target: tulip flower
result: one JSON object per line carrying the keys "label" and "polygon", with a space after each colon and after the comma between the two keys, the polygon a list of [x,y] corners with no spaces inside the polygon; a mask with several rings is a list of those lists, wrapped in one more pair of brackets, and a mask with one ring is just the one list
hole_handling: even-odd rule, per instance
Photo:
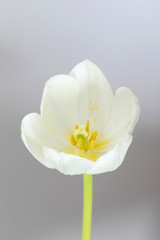
{"label": "tulip flower", "polygon": [[109,83],[100,69],[95,64],[88,60],[85,60],[73,68],[69,75],[62,74],[53,77],[47,81],[44,90],[40,110],[41,114],[33,113],[29,114],[22,119],[21,130],[22,139],[25,145],[35,158],[44,165],[49,168],[56,169],[62,173],[71,175],[84,174],[84,204],[83,227],[83,240],[90,240],[91,236],[92,195],[92,175],[106,172],[116,170],[122,163],[129,147],[132,141],[132,133],[137,122],[139,115],[140,109],[137,97],[133,93],[130,89],[123,87],[119,88],[114,95]]}

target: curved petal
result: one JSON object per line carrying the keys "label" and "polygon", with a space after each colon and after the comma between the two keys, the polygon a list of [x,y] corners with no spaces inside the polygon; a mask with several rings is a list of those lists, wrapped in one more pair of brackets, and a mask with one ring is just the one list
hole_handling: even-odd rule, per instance
{"label": "curved petal", "polygon": [[119,144],[115,146],[115,148],[109,152],[105,154],[96,161],[92,169],[87,172],[87,174],[98,174],[102,173],[116,170],[122,163],[124,159],[128,149],[132,141],[132,136],[130,136],[130,138],[125,142]]}
{"label": "curved petal", "polygon": [[52,165],[44,156],[42,148],[45,146],[51,147],[59,151],[69,150],[71,146],[72,145],[68,145],[64,142],[56,137],[53,136],[44,126],[40,115],[36,113],[31,113],[24,117],[22,121],[21,128],[21,136],[23,141],[25,145],[35,158],[47,167],[52,168]]}
{"label": "curved petal", "polygon": [[55,168],[62,173],[66,175],[76,175],[83,174],[90,170],[93,167],[94,163],[94,162],[78,156],[72,154],[68,154],[61,152],[61,153],[50,148],[44,147],[43,150],[44,155],[47,160],[49,161],[52,166],[52,168]]}
{"label": "curved petal", "polygon": [[112,90],[109,83],[102,72],[95,64],[88,60],[85,60],[74,67],[70,74],[72,76],[76,79],[79,85],[78,99],[78,103],[79,117],[81,124],[85,124],[88,119],[89,119],[91,128],[98,131],[102,128],[103,128],[107,121],[110,115],[112,107],[113,99],[113,95]]}
{"label": "curved petal", "polygon": [[73,77],[66,75],[58,75],[54,77],[53,77],[49,80],[47,82],[44,89],[41,106],[41,112],[42,120],[48,129],[55,135],[64,139],[68,141],[71,132],[74,128],[75,124],[79,123],[78,122],[77,98],[78,94],[78,85],[76,81]]}
{"label": "curved petal", "polygon": [[121,141],[119,140],[124,138],[122,137],[127,134],[132,134],[132,133],[137,122],[139,117],[140,109],[140,108],[137,97],[132,93],[130,89],[123,87],[122,87],[117,90],[115,95],[112,113],[110,118],[103,132],[104,137],[108,137],[107,138],[116,140],[117,143]]}

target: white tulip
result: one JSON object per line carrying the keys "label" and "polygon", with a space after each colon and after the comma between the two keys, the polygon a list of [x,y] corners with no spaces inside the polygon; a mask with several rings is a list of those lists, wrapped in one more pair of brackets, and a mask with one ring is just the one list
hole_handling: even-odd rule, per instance
{"label": "white tulip", "polygon": [[44,89],[41,105],[41,114],[33,113],[29,114],[22,119],[21,132],[22,139],[25,145],[35,158],[47,167],[59,170],[63,174],[75,175],[80,174],[87,174],[92,175],[112,171],[118,168],[122,163],[132,140],[132,133],[139,117],[140,108],[137,97],[127,88],[123,87],[119,88],[114,95],[109,83],[99,68],[89,60],[85,60],[73,68],[69,75],[57,75],[48,80]]}

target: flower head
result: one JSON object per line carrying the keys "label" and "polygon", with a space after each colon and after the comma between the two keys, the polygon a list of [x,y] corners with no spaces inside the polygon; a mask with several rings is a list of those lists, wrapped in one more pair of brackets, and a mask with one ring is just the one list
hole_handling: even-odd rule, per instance
{"label": "flower head", "polygon": [[132,133],[137,122],[139,115],[140,109],[137,97],[127,88],[123,87],[119,88],[114,96],[109,83],[99,68],[89,60],[85,60],[73,68],[69,75],[57,75],[48,80],[44,89],[41,105],[41,114],[33,113],[29,114],[22,119],[21,132],[22,139],[25,145],[35,158],[48,168],[54,168],[65,174],[73,175],[86,173],[89,174],[97,174],[117,169],[121,165],[132,140]]}

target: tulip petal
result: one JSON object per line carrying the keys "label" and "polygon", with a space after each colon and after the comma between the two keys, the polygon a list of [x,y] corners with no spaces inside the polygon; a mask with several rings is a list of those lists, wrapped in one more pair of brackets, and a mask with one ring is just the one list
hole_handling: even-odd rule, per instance
{"label": "tulip petal", "polygon": [[83,174],[90,170],[94,165],[94,162],[78,156],[71,154],[67,154],[63,152],[59,152],[47,147],[44,147],[43,150],[44,155],[48,162],[49,160],[50,164],[51,166],[52,164],[52,168],[56,168],[57,170],[66,175],[76,175]]}
{"label": "tulip petal", "polygon": [[103,131],[104,136],[110,139],[116,140],[116,143],[121,142],[118,140],[123,139],[124,135],[128,134],[132,134],[132,133],[137,122],[139,117],[140,109],[140,108],[137,97],[132,93],[130,89],[124,87],[120,87],[116,92],[113,107],[112,113],[110,118],[104,130]]}
{"label": "tulip petal", "polygon": [[42,120],[46,126],[53,134],[66,140],[67,141],[69,141],[69,139],[71,131],[73,131],[74,127],[78,122],[77,98],[78,94],[78,85],[76,81],[73,77],[66,75],[58,75],[54,77],[53,77],[49,80],[47,82],[44,89],[41,106],[41,112]]}
{"label": "tulip petal", "polygon": [[115,146],[115,148],[110,151],[109,152],[105,154],[96,161],[92,169],[87,172],[87,174],[98,174],[102,173],[116,170],[122,163],[124,159],[128,149],[132,141],[132,136],[130,136],[128,140],[125,142],[119,144]]}
{"label": "tulip petal", "polygon": [[77,80],[79,86],[78,99],[78,103],[79,117],[81,124],[85,124],[88,119],[89,119],[91,128],[95,130],[99,130],[104,127],[110,115],[112,107],[113,99],[113,95],[112,90],[108,81],[102,72],[95,64],[88,60],[85,60],[74,67],[70,74],[73,77]]}
{"label": "tulip petal", "polygon": [[21,128],[21,136],[23,141],[25,145],[35,158],[47,167],[52,168],[52,164],[46,159],[45,158],[43,154],[43,146],[46,146],[51,147],[59,151],[69,150],[71,146],[70,144],[68,145],[63,141],[54,136],[49,132],[48,131],[43,124],[42,120],[40,115],[36,113],[31,113],[24,117],[22,121]]}

